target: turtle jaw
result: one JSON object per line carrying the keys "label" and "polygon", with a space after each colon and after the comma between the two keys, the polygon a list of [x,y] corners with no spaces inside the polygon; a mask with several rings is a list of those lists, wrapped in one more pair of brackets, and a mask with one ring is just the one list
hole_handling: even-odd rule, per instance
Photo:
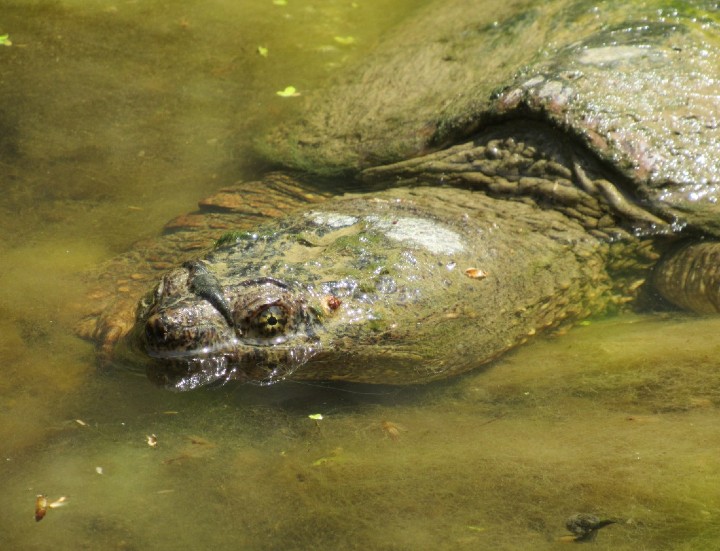
{"label": "turtle jaw", "polygon": [[152,314],[146,319],[140,340],[141,348],[150,362],[147,369],[149,378],[162,386],[177,390],[187,390],[213,384],[222,384],[231,380],[261,384],[269,384],[284,379],[316,354],[320,347],[319,341],[314,335],[298,334],[266,340],[260,344],[254,339],[244,339],[218,315],[194,325],[188,321],[187,311],[167,312]]}
{"label": "turtle jaw", "polygon": [[205,386],[221,385],[231,381],[246,382],[261,385],[269,385],[285,379],[317,353],[320,347],[312,344],[292,347],[275,347],[262,350],[258,347],[240,347],[228,353],[197,354],[180,357],[153,359],[149,364],[146,371],[148,378],[155,383],[172,390],[185,391]]}

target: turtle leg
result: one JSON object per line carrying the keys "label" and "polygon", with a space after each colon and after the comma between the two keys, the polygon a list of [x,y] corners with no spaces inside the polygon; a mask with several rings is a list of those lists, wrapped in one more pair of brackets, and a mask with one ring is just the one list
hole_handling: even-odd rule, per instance
{"label": "turtle leg", "polygon": [[720,242],[699,242],[686,245],[674,252],[669,253],[656,267],[653,278],[655,287],[662,296],[672,303],[685,309],[700,313],[720,313]]}

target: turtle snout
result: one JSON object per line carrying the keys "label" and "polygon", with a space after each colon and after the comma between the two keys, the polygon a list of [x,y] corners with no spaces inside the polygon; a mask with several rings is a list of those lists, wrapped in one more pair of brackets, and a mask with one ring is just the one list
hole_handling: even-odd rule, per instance
{"label": "turtle snout", "polygon": [[152,356],[160,358],[182,357],[196,354],[213,345],[219,341],[218,331],[213,325],[200,323],[183,323],[183,319],[178,319],[170,313],[164,312],[157,312],[148,316],[144,325],[144,340],[147,353]]}

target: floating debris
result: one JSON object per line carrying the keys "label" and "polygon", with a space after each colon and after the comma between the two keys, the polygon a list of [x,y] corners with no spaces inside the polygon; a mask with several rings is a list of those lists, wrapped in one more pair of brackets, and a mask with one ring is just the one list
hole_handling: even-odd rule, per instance
{"label": "floating debris", "polygon": [[37,523],[44,518],[48,510],[60,507],[65,505],[67,499],[64,495],[54,502],[48,502],[47,496],[41,494],[36,496],[35,509],[35,519]]}
{"label": "floating debris", "polygon": [[81,426],[86,427],[89,425],[81,419],[75,419],[75,422]]}
{"label": "floating debris", "polygon": [[286,6],[287,4],[287,0],[273,0],[273,4],[279,6]]}
{"label": "floating debris", "polygon": [[264,57],[268,57],[269,51],[267,47],[259,46],[257,48],[257,52],[260,56]]}
{"label": "floating debris", "polygon": [[157,437],[154,433],[150,435],[146,435],[146,439],[147,443],[150,447],[155,448],[157,447],[158,441]]}
{"label": "floating debris", "polygon": [[0,45],[7,46],[11,46],[12,42],[9,38],[9,34],[3,34],[5,35],[0,35]]}
{"label": "floating debris", "polygon": [[334,36],[334,40],[338,43],[345,46],[354,44],[356,40],[353,36]]}
{"label": "floating debris", "polygon": [[288,86],[283,90],[275,92],[278,96],[283,97],[295,97],[300,96],[300,94],[296,89],[294,86]]}
{"label": "floating debris", "polygon": [[467,268],[464,273],[472,279],[485,279],[488,275],[486,271],[476,268]]}
{"label": "floating debris", "polygon": [[35,505],[35,519],[37,523],[44,518],[47,512],[48,502],[46,496],[42,495],[37,495]]}
{"label": "floating debris", "polygon": [[95,469],[95,472],[100,475],[103,475],[104,473],[104,471],[102,467],[101,466],[97,466]]}
{"label": "floating debris", "polygon": [[308,415],[308,418],[316,421],[323,420],[324,418],[322,414],[318,413],[316,414],[312,414]]}
{"label": "floating debris", "polygon": [[572,541],[581,542],[586,542],[596,540],[598,530],[604,527],[618,522],[618,520],[612,519],[601,519],[596,515],[585,513],[576,513],[566,520],[566,529],[573,534]]}

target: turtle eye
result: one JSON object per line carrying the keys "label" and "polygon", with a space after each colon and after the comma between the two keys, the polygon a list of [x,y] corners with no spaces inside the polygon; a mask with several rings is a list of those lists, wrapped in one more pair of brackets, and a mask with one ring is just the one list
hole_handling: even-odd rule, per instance
{"label": "turtle eye", "polygon": [[288,319],[287,312],[281,307],[277,305],[270,305],[260,309],[254,319],[256,327],[262,335],[270,337],[283,333],[287,325]]}

